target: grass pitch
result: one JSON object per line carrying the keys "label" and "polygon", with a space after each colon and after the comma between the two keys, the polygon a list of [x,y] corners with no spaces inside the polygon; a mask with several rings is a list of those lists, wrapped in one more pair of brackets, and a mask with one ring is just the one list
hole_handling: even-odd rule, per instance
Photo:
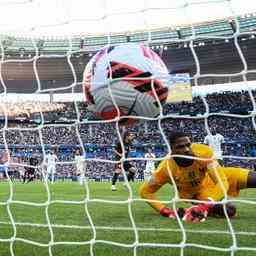
{"label": "grass pitch", "polygon": [[[119,182],[118,191],[112,192],[110,188],[110,183],[101,183],[89,182],[88,190],[74,182],[62,182],[49,185],[49,191],[43,183],[34,183],[28,184],[14,183],[11,190],[9,183],[1,182],[0,189],[0,256],[14,255],[19,256],[39,256],[52,255],[56,256],[91,255],[97,256],[118,255],[126,256],[135,255],[145,256],[180,255],[194,256],[203,255],[215,256],[224,255],[231,255],[232,246],[238,247],[234,255],[252,256],[256,254],[256,223],[255,219],[256,203],[256,189],[242,191],[240,199],[250,200],[251,204],[243,202],[236,202],[238,216],[231,221],[235,235],[231,236],[230,227],[226,219],[216,219],[210,218],[199,224],[188,224],[182,223],[185,231],[184,233],[177,221],[161,217],[144,202],[139,200],[129,201],[131,193]],[[169,200],[173,194],[170,186],[164,186],[157,195],[163,200]],[[140,183],[131,184],[132,198],[139,199],[138,192]]]}

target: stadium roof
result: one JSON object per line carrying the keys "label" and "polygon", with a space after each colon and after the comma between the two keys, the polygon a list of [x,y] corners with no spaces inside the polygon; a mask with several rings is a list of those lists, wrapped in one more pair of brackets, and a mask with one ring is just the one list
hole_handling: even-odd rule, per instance
{"label": "stadium roof", "polygon": [[1,15],[0,16],[0,33],[3,34],[23,36],[33,36],[37,37],[44,36],[72,36],[77,35],[82,36],[103,34],[153,30],[164,27],[169,27],[186,26],[192,24],[222,19],[242,15],[256,11],[256,2],[251,0],[169,0],[152,0],[134,1],[102,0],[95,0],[87,1],[81,0],[71,1],[49,0],[0,0]]}
{"label": "stadium roof", "polygon": [[[39,49],[43,54],[66,53],[70,50],[72,51],[94,51],[109,43],[114,44],[129,42],[145,42],[149,41],[152,45],[163,45],[178,42],[182,42],[190,40],[191,38],[196,40],[223,39],[233,38],[235,36],[246,35],[251,34],[253,37],[256,30],[256,13],[251,13],[233,18],[217,20],[195,24],[193,28],[189,25],[170,28],[162,28],[153,30],[149,33],[148,31],[135,31],[131,33],[123,33],[110,35],[92,36],[74,36],[70,38],[52,37],[43,37],[34,39],[30,37],[21,37],[5,35],[0,36],[4,50],[8,53],[21,53],[25,52],[34,53],[36,49]],[[195,35],[192,34],[194,29]]]}

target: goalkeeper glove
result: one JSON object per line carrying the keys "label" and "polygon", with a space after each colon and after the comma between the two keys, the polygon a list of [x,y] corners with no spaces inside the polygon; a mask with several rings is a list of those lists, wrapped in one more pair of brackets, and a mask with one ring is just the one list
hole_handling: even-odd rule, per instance
{"label": "goalkeeper glove", "polygon": [[209,211],[213,206],[213,204],[197,204],[199,205],[195,205],[187,209],[185,209],[185,213],[183,217],[183,221],[188,222],[192,222],[194,223],[201,222],[205,221],[208,215]]}
{"label": "goalkeeper glove", "polygon": [[178,218],[177,217],[177,216],[181,218],[183,218],[185,211],[183,208],[178,208],[176,214],[174,210],[170,209],[167,207],[163,207],[162,209],[161,207],[160,213],[162,216],[174,219]]}

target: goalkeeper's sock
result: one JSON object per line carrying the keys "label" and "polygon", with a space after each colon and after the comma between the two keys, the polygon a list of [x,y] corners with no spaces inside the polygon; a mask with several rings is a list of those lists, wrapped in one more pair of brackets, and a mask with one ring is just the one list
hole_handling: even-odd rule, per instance
{"label": "goalkeeper's sock", "polygon": [[115,185],[119,175],[119,173],[114,173],[112,180],[112,185]]}

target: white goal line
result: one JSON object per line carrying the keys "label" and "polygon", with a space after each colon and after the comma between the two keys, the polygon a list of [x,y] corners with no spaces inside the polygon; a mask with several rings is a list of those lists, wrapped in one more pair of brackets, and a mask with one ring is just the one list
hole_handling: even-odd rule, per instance
{"label": "white goal line", "polygon": [[[185,230],[187,233],[210,234],[218,234],[229,235],[232,233],[231,232],[223,230],[203,230],[205,229],[199,230],[187,229]],[[156,228],[152,227],[148,228],[140,227],[136,227],[137,231],[144,231],[148,232],[148,231],[169,232],[179,232],[183,231],[181,229],[163,228]],[[74,229],[81,229],[88,230],[93,228],[90,226],[71,225],[57,224],[51,224],[52,229],[53,228]],[[126,231],[134,231],[134,228],[130,227],[121,227],[99,226],[95,226],[95,229],[102,230]],[[50,226],[46,224],[35,223],[21,222],[15,222],[15,225],[19,226],[23,226],[41,228],[47,228]],[[237,231],[236,230],[235,235],[237,235],[256,236],[256,232],[251,232]],[[12,223],[10,222],[4,222],[0,221],[0,224],[5,225],[12,225]]]}

